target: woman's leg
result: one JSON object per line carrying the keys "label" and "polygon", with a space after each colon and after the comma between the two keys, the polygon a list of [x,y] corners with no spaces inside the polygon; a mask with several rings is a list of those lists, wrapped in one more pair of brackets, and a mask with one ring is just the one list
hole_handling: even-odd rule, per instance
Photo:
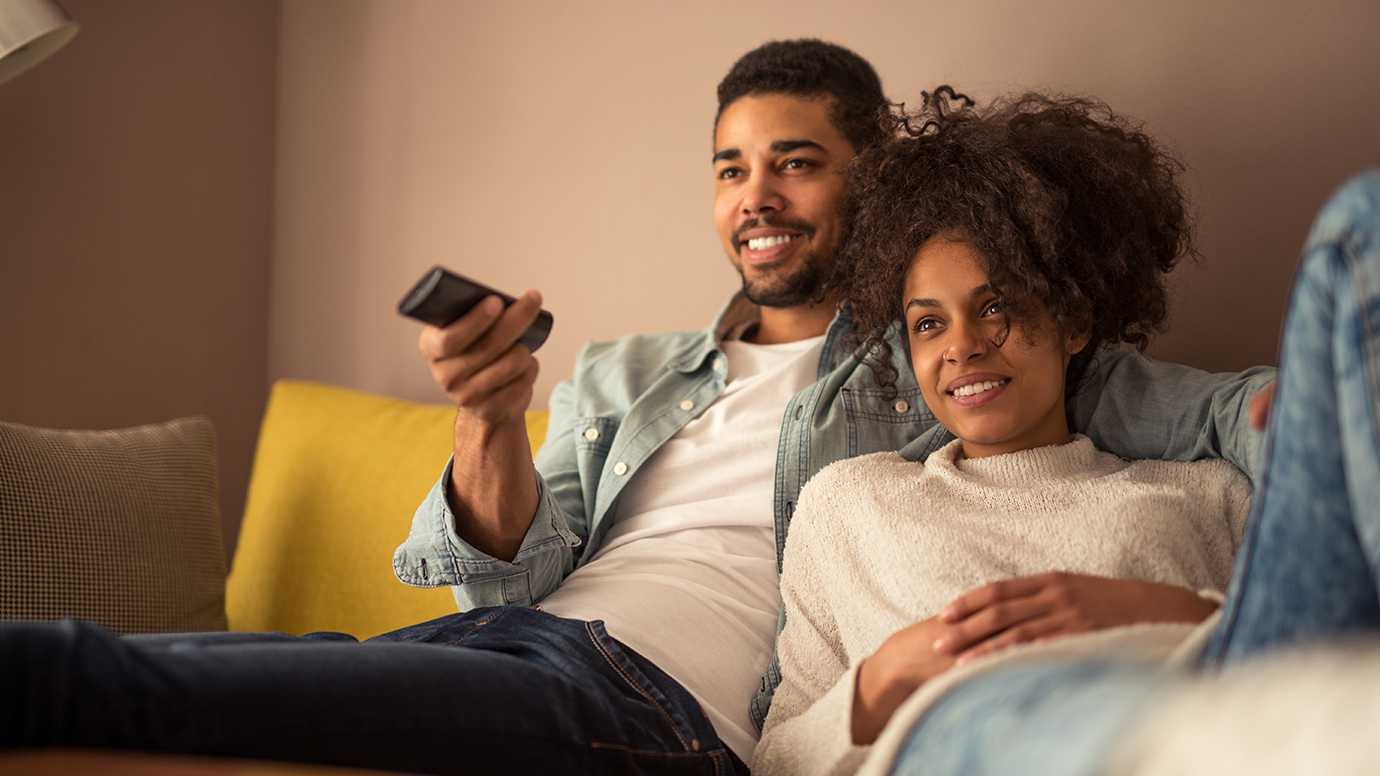
{"label": "woman's leg", "polygon": [[731,775],[734,766],[698,706],[686,691],[640,656],[608,637],[600,624],[566,620],[523,608],[494,608],[450,616],[361,643],[336,634],[300,638],[274,634],[228,634],[119,638],[96,626],[73,621],[52,624],[16,623],[0,626],[0,748],[66,745],[221,755],[433,773],[669,773]]}
{"label": "woman's leg", "polygon": [[1098,776],[1106,755],[1141,716],[1149,702],[1169,687],[1161,668],[1148,664],[1084,661],[1019,664],[973,678],[936,702],[913,731],[897,757],[892,776]]}
{"label": "woman's leg", "polygon": [[1274,647],[1310,642],[1380,628],[1380,601],[1377,597],[1375,570],[1380,567],[1380,310],[1380,170],[1350,180],[1320,212],[1301,258],[1281,341],[1280,373],[1252,515],[1240,552],[1221,622],[1204,661],[1211,666],[1237,661]]}

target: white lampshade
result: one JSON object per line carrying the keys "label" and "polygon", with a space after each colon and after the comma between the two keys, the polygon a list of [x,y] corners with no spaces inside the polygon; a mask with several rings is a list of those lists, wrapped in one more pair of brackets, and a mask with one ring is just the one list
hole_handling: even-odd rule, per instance
{"label": "white lampshade", "polygon": [[77,33],[79,26],[55,0],[0,0],[0,82],[6,81],[33,66],[63,46]]}

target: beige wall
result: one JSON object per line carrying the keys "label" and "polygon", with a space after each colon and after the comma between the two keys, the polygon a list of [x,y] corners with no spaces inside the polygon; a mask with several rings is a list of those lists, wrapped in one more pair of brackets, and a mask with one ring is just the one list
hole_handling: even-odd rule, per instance
{"label": "beige wall", "polygon": [[115,427],[203,412],[219,428],[227,538],[235,531],[269,378],[302,377],[422,400],[443,400],[414,351],[417,326],[392,312],[399,295],[430,265],[440,262],[512,291],[539,286],[556,318],[536,403],[570,370],[579,343],[637,331],[702,326],[736,284],[711,226],[710,132],[714,85],[737,56],[766,39],[816,35],[852,46],[876,64],[892,97],[914,101],[920,89],[948,81],[983,97],[1022,84],[1096,93],[1173,140],[1192,166],[1206,268],[1183,272],[1177,328],[1156,347],[1157,355],[1218,370],[1271,361],[1295,251],[1318,201],[1351,170],[1378,163],[1380,7],[1373,2],[1093,2],[921,4],[869,2],[647,3],[442,2],[438,0],[281,0],[245,0],[64,0],[84,29],[67,49],[0,89],[0,419],[61,427]]}
{"label": "beige wall", "polygon": [[920,90],[947,81],[980,96],[1035,84],[1098,95],[1171,139],[1191,165],[1206,265],[1181,270],[1175,329],[1154,348],[1155,355],[1219,371],[1272,361],[1293,260],[1316,205],[1348,172],[1379,162],[1380,5],[1370,1],[1189,0],[926,3],[804,1],[647,3],[615,0],[597,3],[284,0],[270,375],[313,378],[422,400],[443,400],[414,351],[417,326],[392,312],[398,297],[423,270],[439,262],[512,292],[538,286],[557,320],[543,359],[537,404],[569,370],[580,343],[630,332],[704,325],[736,283],[711,225],[710,135],[715,84],[738,55],[767,39],[817,35],[852,47],[875,63],[892,98],[915,102]]}
{"label": "beige wall", "polygon": [[17,78],[0,85],[0,420],[63,428],[113,428],[196,414],[210,415],[218,431],[227,548],[236,534],[266,388],[267,294],[277,27],[277,0],[120,0],[62,0],[83,28],[65,49]]}

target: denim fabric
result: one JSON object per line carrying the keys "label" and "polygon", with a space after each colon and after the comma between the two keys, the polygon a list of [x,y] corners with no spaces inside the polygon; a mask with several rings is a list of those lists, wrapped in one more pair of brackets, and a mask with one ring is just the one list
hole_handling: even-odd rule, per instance
{"label": "denim fabric", "polygon": [[526,608],[491,608],[445,617],[359,643],[342,634],[313,634],[302,638],[276,634],[216,633],[117,638],[97,626],[71,621],[54,624],[12,623],[0,626],[0,666],[24,669],[0,672],[0,747],[71,745],[249,757],[441,774],[518,773],[733,774],[734,764],[692,696],[646,660],[609,637],[600,624],[568,620]]}
{"label": "denim fabric", "polygon": [[[598,549],[610,526],[618,495],[643,462],[722,392],[727,365],[717,345],[727,331],[758,314],[740,294],[731,299],[708,328],[699,331],[635,336],[583,348],[572,378],[559,384],[551,398],[548,437],[536,457],[541,506],[513,563],[497,560],[468,546],[457,533],[444,493],[449,467],[416,512],[409,537],[393,556],[398,579],[415,586],[451,585],[459,607],[536,603]],[[1126,457],[1189,460],[1212,456],[1225,457],[1248,473],[1254,470],[1258,450],[1244,418],[1249,398],[1274,377],[1274,369],[1259,368],[1236,374],[1211,374],[1113,349],[1101,350],[1080,391],[1069,399],[1068,412],[1074,428],[1088,435],[1098,447]],[[915,380],[900,325],[891,331],[891,364],[900,378],[894,388],[883,386],[868,367],[841,345],[852,329],[851,309],[845,304],[827,331],[817,382],[794,397],[785,409],[777,460],[774,507],[778,569],[798,493],[812,475],[839,459],[895,449],[910,460],[920,460],[952,439],[927,409]],[[752,707],[759,729],[780,676],[774,656]],[[688,398],[694,410],[679,409]]]}
{"label": "denim fabric", "polygon": [[1380,424],[1376,421],[1380,396],[1380,188],[1380,170],[1355,179],[1337,193],[1316,219],[1298,271],[1281,346],[1281,371],[1267,442],[1264,474],[1257,483],[1252,519],[1240,552],[1222,618],[1206,659],[1210,666],[1241,660],[1262,650],[1355,631],[1380,629],[1380,606],[1375,583],[1380,561]]}
{"label": "denim fabric", "polygon": [[[1203,663],[1208,670],[1242,663],[1269,650],[1380,629],[1377,577],[1380,561],[1380,355],[1376,327],[1380,322],[1380,173],[1360,175],[1338,191],[1319,214],[1304,250],[1290,302],[1281,343],[1280,372],[1251,516],[1222,615]],[[897,774],[1096,774],[1102,760],[1160,689],[1186,676],[1132,665],[1049,663],[994,670],[969,682],[935,705],[914,729],[894,768]]]}
{"label": "denim fabric", "polygon": [[1098,776],[1104,753],[1144,711],[1147,702],[1168,686],[1159,671],[1148,665],[1129,665],[1112,662],[1027,664],[980,676],[956,688],[935,704],[898,754],[892,773],[898,776]]}

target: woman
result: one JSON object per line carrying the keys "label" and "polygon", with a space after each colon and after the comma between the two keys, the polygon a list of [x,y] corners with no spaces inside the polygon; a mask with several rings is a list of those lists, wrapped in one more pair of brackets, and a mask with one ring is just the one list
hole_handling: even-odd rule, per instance
{"label": "woman", "polygon": [[[887,364],[884,333],[899,311],[907,328],[912,364],[929,409],[958,439],[919,465],[885,453],[841,462],[820,473],[801,495],[786,552],[781,585],[788,618],[778,646],[783,674],[752,769],[758,773],[853,772],[881,735],[876,760],[886,763],[919,717],[940,695],[1016,663],[1056,656],[1118,656],[1154,662],[1201,648],[1216,620],[1208,619],[1231,577],[1232,559],[1249,508],[1250,482],[1228,463],[1123,462],[1069,432],[1063,400],[1101,348],[1125,343],[1143,348],[1165,320],[1164,274],[1191,248],[1177,161],[1159,151],[1151,139],[1092,101],[1028,95],[982,110],[950,109],[951,92],[939,91],[918,115],[899,120],[912,131],[857,158],[849,172],[856,208],[849,254],[855,264],[854,305],[863,348]],[[1012,604],[987,606],[1003,580],[1051,570],[1139,580],[1136,584],[1177,586],[1179,595],[1160,622],[1054,639],[1068,629]],[[952,623],[968,620],[981,643],[956,657]]]}

